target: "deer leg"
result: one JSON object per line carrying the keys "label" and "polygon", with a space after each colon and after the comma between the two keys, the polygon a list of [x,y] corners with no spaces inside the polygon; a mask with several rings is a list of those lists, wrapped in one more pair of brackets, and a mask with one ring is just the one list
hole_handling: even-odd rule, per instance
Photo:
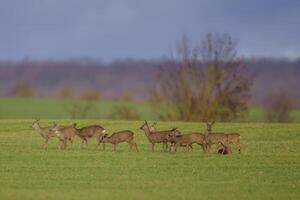
{"label": "deer leg", "polygon": [[127,142],[130,148],[129,150],[131,153],[132,149],[132,145],[133,145],[131,141],[129,141]]}
{"label": "deer leg", "polygon": [[84,145],[84,139],[82,139],[81,146],[82,149]]}
{"label": "deer leg", "polygon": [[135,142],[133,142],[137,153],[138,152],[139,152],[137,145]]}
{"label": "deer leg", "polygon": [[44,145],[43,144],[44,148],[46,148],[47,150],[48,142],[49,138],[45,138]]}
{"label": "deer leg", "polygon": [[65,137],[63,144],[64,142],[64,149],[66,149],[67,145],[67,139]]}
{"label": "deer leg", "polygon": [[165,151],[169,150],[168,149],[168,142],[165,142]]}
{"label": "deer leg", "polygon": [[152,143],[152,152],[154,152],[154,147],[155,143]]}
{"label": "deer leg", "polygon": [[70,145],[73,146],[73,138],[71,137],[67,138],[66,137],[65,145],[67,145],[68,141],[72,144]]}
{"label": "deer leg", "polygon": [[189,144],[189,148],[192,152],[193,150],[192,144]]}
{"label": "deer leg", "polygon": [[238,152],[240,155],[241,151],[241,146],[239,142],[237,145]]}
{"label": "deer leg", "polygon": [[100,139],[98,135],[96,138],[97,144],[96,148],[97,150],[100,144]]}
{"label": "deer leg", "polygon": [[88,146],[88,142],[86,138],[84,138],[83,140],[83,144],[84,143],[87,148]]}
{"label": "deer leg", "polygon": [[104,152],[105,150],[105,143],[102,144],[103,150]]}
{"label": "deer leg", "polygon": [[113,144],[114,153],[116,150],[116,144]]}
{"label": "deer leg", "polygon": [[207,145],[206,143],[206,151],[208,154],[211,146],[211,145],[209,142]]}

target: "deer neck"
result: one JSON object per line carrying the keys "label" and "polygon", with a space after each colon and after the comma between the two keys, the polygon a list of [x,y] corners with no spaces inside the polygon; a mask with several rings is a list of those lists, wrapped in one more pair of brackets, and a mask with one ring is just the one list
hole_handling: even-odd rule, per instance
{"label": "deer neck", "polygon": [[40,126],[38,122],[37,125],[35,128],[35,130],[38,130],[36,131],[41,132],[43,130],[41,126]]}
{"label": "deer neck", "polygon": [[145,134],[149,139],[151,132],[148,127],[146,127],[143,129]]}

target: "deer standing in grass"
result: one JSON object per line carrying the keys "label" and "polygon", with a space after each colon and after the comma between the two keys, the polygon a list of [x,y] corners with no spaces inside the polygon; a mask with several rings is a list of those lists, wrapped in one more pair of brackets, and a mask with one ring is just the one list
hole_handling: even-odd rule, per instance
{"label": "deer standing in grass", "polygon": [[[213,126],[215,122],[213,121],[212,123],[206,122],[207,128],[205,135],[206,147],[206,151],[209,151],[211,144],[221,144],[225,149],[229,149],[231,147],[227,147],[231,144],[236,145],[237,148],[239,153],[241,153],[241,149],[240,140],[241,137],[239,133],[213,133],[212,130],[212,126]],[[231,150],[230,151],[231,153]]]}
{"label": "deer standing in grass", "polygon": [[192,144],[196,143],[201,146],[204,152],[204,135],[200,133],[190,133],[188,134],[176,135],[172,134],[168,134],[168,139],[171,143],[171,150],[176,152],[178,147],[180,146],[184,146],[187,147],[187,151],[192,150]]}
{"label": "deer standing in grass", "polygon": [[85,143],[87,147],[88,145],[88,139],[94,137],[96,138],[97,142],[97,147],[99,146],[101,137],[105,132],[105,129],[102,127],[98,125],[92,125],[84,127],[78,129],[75,127],[77,131],[76,130],[76,135],[80,138],[82,139],[82,148],[84,144]]}
{"label": "deer standing in grass", "polygon": [[44,148],[47,148],[49,139],[51,139],[51,138],[56,136],[56,134],[51,130],[53,127],[54,126],[45,127],[41,127],[39,123],[40,120],[39,119],[34,121],[33,122],[31,126],[32,128],[38,132],[41,136],[42,137],[44,138],[44,145],[43,143]]}
{"label": "deer standing in grass", "polygon": [[130,152],[132,149],[132,147],[135,147],[136,151],[138,152],[137,144],[134,141],[134,134],[132,131],[128,130],[123,130],[125,131],[122,131],[114,133],[110,136],[109,137],[108,134],[101,135],[100,142],[103,143],[103,150],[105,150],[105,143],[109,143],[113,144],[113,148],[115,152],[116,150],[116,145],[122,142],[127,142],[130,147]]}
{"label": "deer standing in grass", "polygon": [[154,147],[156,143],[163,143],[163,150],[166,151],[168,150],[168,134],[180,134],[175,128],[171,130],[163,131],[150,131],[150,128],[146,120],[145,123],[139,128],[142,130],[143,130],[147,138],[152,145],[152,152],[154,152]]}
{"label": "deer standing in grass", "polygon": [[73,125],[66,127],[57,124],[50,130],[54,131],[54,132],[59,139],[61,144],[60,147],[61,149],[65,149],[67,145],[67,143],[68,139],[72,144],[73,142],[74,137],[78,134],[77,128],[76,130],[75,126],[76,128],[76,123],[73,124]]}
{"label": "deer standing in grass", "polygon": [[228,136],[224,133],[216,133],[212,132],[212,127],[215,122],[213,121],[212,123],[206,122],[207,128],[204,135],[205,136],[204,139],[205,152],[209,152],[210,149],[212,144],[221,144],[223,147],[224,145],[227,146],[228,144]]}

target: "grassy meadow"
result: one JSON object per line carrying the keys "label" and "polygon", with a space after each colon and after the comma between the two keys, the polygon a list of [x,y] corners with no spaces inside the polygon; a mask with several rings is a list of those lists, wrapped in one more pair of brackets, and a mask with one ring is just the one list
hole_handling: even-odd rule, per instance
{"label": "grassy meadow", "polygon": [[[79,127],[90,124],[100,124],[110,133],[118,130],[129,129],[135,132],[135,139],[141,152],[129,152],[127,144],[121,144],[117,146],[117,152],[112,152],[112,146],[108,144],[105,152],[95,148],[95,140],[91,138],[89,147],[81,149],[81,140],[76,136],[74,145],[69,147],[65,150],[59,150],[57,138],[50,140],[48,150],[42,148],[42,138],[30,128],[32,119],[25,120],[0,120],[0,199],[140,199],[294,199],[300,199],[300,124],[296,123],[285,124],[275,123],[215,123],[214,131],[238,132],[241,134],[242,148],[242,154],[238,154],[235,148],[232,155],[226,156],[221,156],[214,153],[203,154],[198,146],[194,144],[194,151],[189,153],[181,150],[176,153],[162,152],[162,145],[157,145],[154,154],[150,150],[150,146],[144,134],[139,128],[143,121],[82,120],[76,120]],[[183,133],[205,130],[205,124],[201,123],[167,122],[159,122],[157,128],[161,130],[177,126]],[[53,120],[45,120],[41,119],[41,126],[50,125]],[[62,124],[67,125],[75,121],[67,120],[55,120]]]}
{"label": "grassy meadow", "polygon": [[[67,111],[72,103],[73,102],[69,100],[49,99],[11,98],[3,97],[0,100],[0,119],[31,119],[35,118],[48,119],[70,119],[70,113]],[[87,118],[92,119],[111,119],[111,111],[117,106],[126,106],[140,114],[140,119],[158,120],[157,114],[154,111],[152,106],[147,103],[141,103],[121,101],[99,101],[94,103],[94,111],[88,113]],[[260,108],[256,107],[250,107],[249,111],[243,115],[243,117],[239,118],[236,122],[266,122],[266,115],[264,110]],[[300,110],[294,110],[291,114],[292,122],[300,122]],[[83,104],[86,102],[81,102],[78,104]]]}

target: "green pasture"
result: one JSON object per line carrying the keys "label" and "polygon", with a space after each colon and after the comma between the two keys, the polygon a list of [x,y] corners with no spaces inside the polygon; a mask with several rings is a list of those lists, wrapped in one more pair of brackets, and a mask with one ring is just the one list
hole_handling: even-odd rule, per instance
{"label": "green pasture", "polygon": [[[77,136],[73,145],[64,150],[59,150],[57,137],[52,139],[47,150],[42,147],[42,138],[30,128],[32,119],[28,120],[0,120],[0,199],[66,199],[152,199],[265,199],[300,199],[300,124],[296,123],[282,124],[278,123],[215,123],[214,131],[237,132],[241,133],[242,154],[238,154],[235,148],[232,155],[226,156],[216,155],[213,150],[208,154],[203,154],[199,146],[194,145],[194,152],[187,152],[180,150],[176,153],[162,152],[162,145],[157,145],[154,153],[150,151],[150,146],[143,132],[139,128],[143,121],[84,120],[53,120],[60,123],[66,125],[76,122],[79,127],[91,124],[100,124],[110,133],[120,130],[129,129],[135,132],[135,140],[141,152],[129,152],[127,144],[121,144],[117,146],[117,152],[112,152],[112,146],[108,144],[105,152],[100,149],[97,150],[95,140],[91,139],[88,148],[81,148],[81,140]],[[158,129],[162,130],[176,127],[184,133],[195,131],[203,131],[206,126],[202,123],[167,122],[158,122]],[[54,121],[41,119],[41,126],[48,126]]]}
{"label": "green pasture", "polygon": [[[6,98],[2,97],[0,100],[0,119],[30,119],[34,118],[49,119],[69,119],[72,117],[68,111],[71,107],[73,101],[69,100],[49,99],[34,99],[26,98],[22,99],[18,98]],[[135,112],[139,113],[141,119],[158,120],[157,114],[156,113],[152,106],[147,103],[124,102],[118,101],[97,101],[93,103],[93,111],[88,113],[87,118],[92,119],[111,119],[111,115],[113,111],[116,106],[123,106],[127,107],[131,109]],[[250,107],[249,111],[243,114],[243,117],[237,119],[237,122],[262,122],[266,121],[266,115],[264,110],[260,108],[254,107]],[[295,110],[291,113],[291,117],[294,122],[300,122],[300,110]],[[79,102],[79,105],[83,105],[87,102]]]}

